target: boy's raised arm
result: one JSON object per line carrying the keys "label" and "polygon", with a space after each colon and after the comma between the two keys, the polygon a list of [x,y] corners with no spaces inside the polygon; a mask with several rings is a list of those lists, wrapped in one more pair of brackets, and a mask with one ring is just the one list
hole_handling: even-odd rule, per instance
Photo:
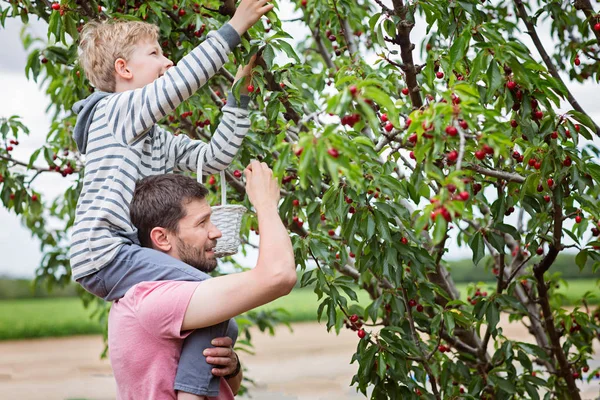
{"label": "boy's raised arm", "polygon": [[[219,172],[231,164],[241,145],[250,127],[250,122],[247,109],[249,101],[247,86],[250,82],[250,78],[256,57],[253,57],[247,65],[239,68],[234,81],[244,80],[240,92],[240,101],[239,103],[230,91],[226,104],[223,108],[220,122],[208,145],[208,150],[204,153],[203,166],[203,171],[205,175]],[[196,171],[201,150],[207,144],[198,140],[192,140],[186,135],[174,136],[168,132],[162,131],[164,136],[167,150],[167,163],[173,163],[172,168],[179,171]]]}

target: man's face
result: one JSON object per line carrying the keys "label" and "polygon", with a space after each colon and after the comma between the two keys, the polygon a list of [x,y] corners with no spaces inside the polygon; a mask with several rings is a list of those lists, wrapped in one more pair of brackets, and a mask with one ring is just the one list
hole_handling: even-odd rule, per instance
{"label": "man's face", "polygon": [[135,87],[140,88],[153,82],[167,71],[173,64],[170,60],[163,55],[161,48],[158,42],[147,39],[140,41],[137,45],[130,58],[127,62],[127,66],[133,74],[133,83]]}
{"label": "man's face", "polygon": [[221,231],[210,221],[211,209],[205,199],[201,200],[194,200],[184,205],[186,212],[186,216],[179,221],[178,233],[174,234],[175,239],[172,243],[172,256],[204,272],[211,272],[216,268],[217,262],[214,251],[216,244],[216,239],[221,238]]}

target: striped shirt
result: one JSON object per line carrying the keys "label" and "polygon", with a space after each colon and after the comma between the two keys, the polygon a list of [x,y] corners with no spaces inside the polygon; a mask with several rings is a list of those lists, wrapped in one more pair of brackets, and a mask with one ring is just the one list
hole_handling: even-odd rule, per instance
{"label": "striped shirt", "polygon": [[222,110],[222,118],[209,144],[191,139],[185,135],[175,136],[156,124],[209,80],[225,63],[231,50],[239,43],[239,37],[230,25],[226,25],[218,31],[209,33],[207,39],[187,55],[175,66],[168,69],[164,75],[143,88],[108,95],[99,101],[91,118],[88,133],[83,187],[77,204],[70,248],[70,260],[74,280],[96,272],[111,262],[124,243],[139,243],[136,228],[131,224],[129,208],[137,181],[151,175],[188,171],[196,171],[200,150],[205,146],[209,146],[204,156],[202,173],[211,174],[223,170],[232,162],[250,126],[247,109],[247,98],[243,98],[240,106],[231,95]]}

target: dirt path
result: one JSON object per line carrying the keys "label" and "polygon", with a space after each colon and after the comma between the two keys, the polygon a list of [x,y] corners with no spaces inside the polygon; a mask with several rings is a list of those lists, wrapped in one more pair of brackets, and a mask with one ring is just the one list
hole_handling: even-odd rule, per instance
{"label": "dirt path", "polygon": [[[328,334],[323,326],[313,323],[293,324],[293,334],[284,327],[279,328],[275,337],[257,332],[252,333],[256,355],[239,354],[242,362],[248,369],[247,375],[256,381],[257,386],[252,389],[253,398],[260,400],[303,400],[332,399],[349,400],[365,398],[348,385],[356,369],[356,364],[349,364],[358,340],[354,332],[343,330],[338,337],[334,333]],[[0,399],[35,400],[39,399],[54,400],[76,399],[107,400],[115,398],[115,386],[109,362],[98,358],[103,346],[101,336],[79,336],[75,337],[36,340],[0,342]],[[504,319],[505,334],[512,338],[526,339],[527,334],[523,328],[515,324],[509,325]],[[595,399],[600,397],[599,381],[595,380],[583,387],[585,399]],[[596,346],[596,358],[590,367],[595,369],[600,363],[600,347]]]}

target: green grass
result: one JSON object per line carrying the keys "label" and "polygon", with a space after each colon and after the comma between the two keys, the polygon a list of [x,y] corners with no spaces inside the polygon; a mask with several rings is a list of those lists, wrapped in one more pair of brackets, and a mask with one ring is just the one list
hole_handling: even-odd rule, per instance
{"label": "green grass", "polygon": [[90,312],[84,308],[81,300],[76,297],[60,298],[26,299],[0,301],[0,340],[62,336],[82,334],[102,333],[102,326],[89,318]]}
{"label": "green grass", "polygon": [[[79,298],[74,297],[62,298],[29,299],[21,300],[0,300],[0,340],[44,337],[99,333],[103,330],[100,324],[89,319],[90,311],[84,308]],[[282,319],[290,322],[307,321],[316,321],[316,309],[320,303],[311,288],[293,289],[291,294],[259,308],[264,310],[282,307],[290,313]],[[571,305],[577,304],[586,291],[600,292],[598,286],[594,280],[569,281],[569,287],[562,287],[558,290],[564,294]],[[368,296],[363,292],[358,292],[359,303],[364,306],[369,304]],[[464,300],[467,296],[467,284],[457,284]],[[482,290],[492,291],[495,284],[490,283],[481,286]],[[600,298],[596,297],[590,304],[600,304]]]}

